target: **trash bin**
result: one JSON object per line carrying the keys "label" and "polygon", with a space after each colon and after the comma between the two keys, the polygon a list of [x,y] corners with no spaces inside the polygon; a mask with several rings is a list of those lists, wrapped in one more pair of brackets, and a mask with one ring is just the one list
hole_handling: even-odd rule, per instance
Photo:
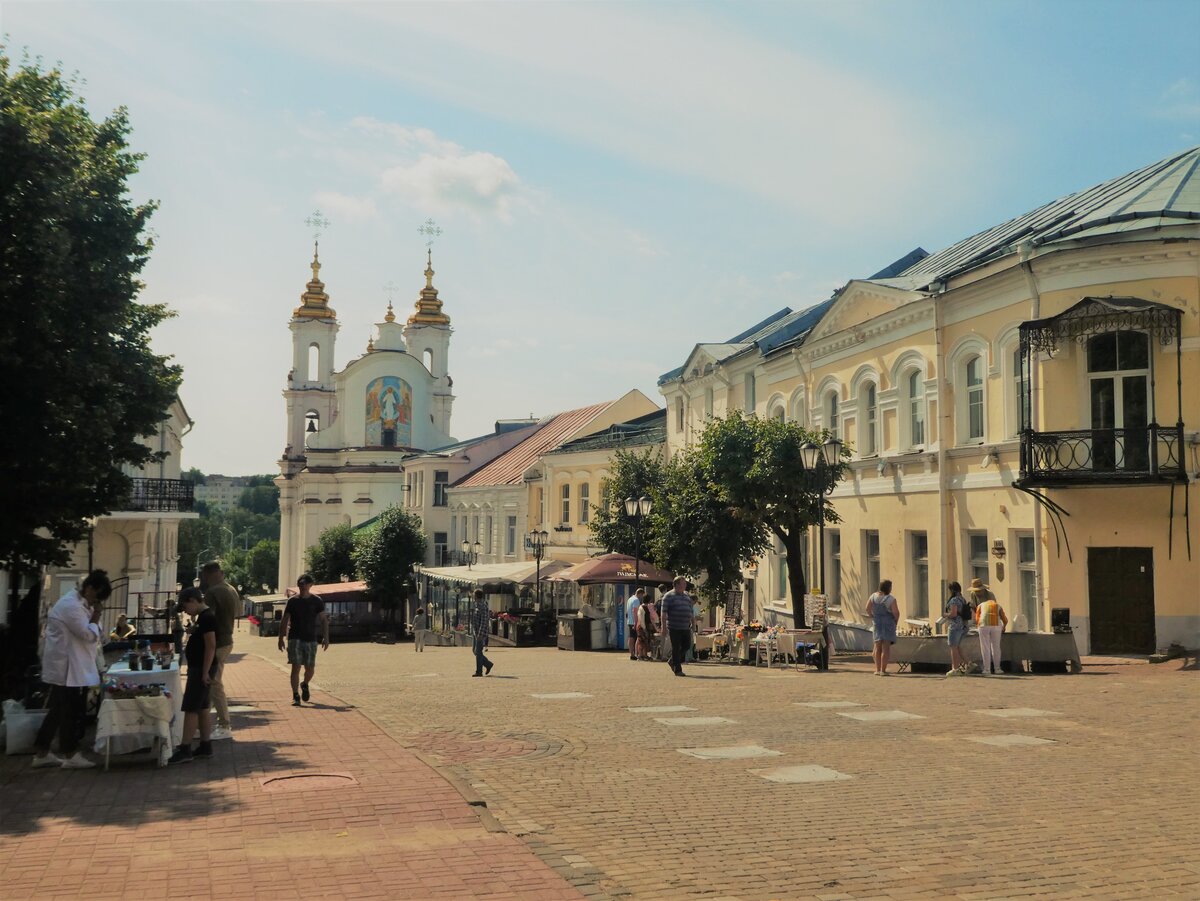
{"label": "trash bin", "polygon": [[591,650],[592,626],[593,620],[589,618],[570,615],[558,617],[558,634],[557,645],[559,649],[572,650]]}
{"label": "trash bin", "polygon": [[590,637],[589,650],[599,650],[609,647],[608,632],[611,620],[605,619],[595,619],[589,620],[585,619],[585,622],[590,622]]}

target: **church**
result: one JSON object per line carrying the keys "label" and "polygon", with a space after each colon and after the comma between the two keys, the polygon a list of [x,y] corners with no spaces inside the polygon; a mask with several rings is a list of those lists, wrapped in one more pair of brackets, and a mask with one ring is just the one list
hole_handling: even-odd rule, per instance
{"label": "church", "polygon": [[281,524],[279,585],[290,585],[304,568],[304,554],[325,529],[341,524],[357,525],[402,502],[404,486],[402,462],[408,455],[453,444],[449,430],[454,395],[448,364],[451,325],[433,282],[431,251],[427,253],[426,282],[406,323],[399,323],[390,303],[364,353],[335,372],[334,351],[339,324],[320,276],[319,246],[314,246],[311,277],[291,318],[293,361],[284,392],[287,414],[287,443],[275,483],[280,489]]}

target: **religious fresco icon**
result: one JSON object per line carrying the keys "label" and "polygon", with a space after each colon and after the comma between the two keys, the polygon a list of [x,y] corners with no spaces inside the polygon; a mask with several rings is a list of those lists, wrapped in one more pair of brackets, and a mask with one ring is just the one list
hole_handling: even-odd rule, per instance
{"label": "religious fresco icon", "polygon": [[399,377],[385,376],[373,380],[368,384],[366,394],[366,446],[411,447],[412,399],[412,390],[410,385]]}

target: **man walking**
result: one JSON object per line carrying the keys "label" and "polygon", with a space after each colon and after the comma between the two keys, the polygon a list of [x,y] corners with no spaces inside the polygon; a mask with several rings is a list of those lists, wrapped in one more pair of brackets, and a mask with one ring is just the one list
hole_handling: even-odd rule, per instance
{"label": "man walking", "polygon": [[645,590],[639,587],[627,603],[627,629],[630,660],[636,660],[638,656],[637,651],[637,642],[638,638],[637,627],[641,604],[644,602]]}
{"label": "man walking", "polygon": [[201,574],[204,603],[212,612],[216,622],[216,660],[210,686],[211,700],[216,709],[216,726],[212,731],[211,739],[216,740],[232,738],[228,700],[223,681],[224,669],[233,647],[233,631],[240,599],[237,591],[225,581],[225,576],[219,562],[214,561],[204,564]]}
{"label": "man walking", "polygon": [[476,664],[476,669],[472,677],[480,677],[486,674],[489,675],[494,665],[484,654],[490,632],[490,612],[483,590],[477,589],[474,592],[474,605],[470,615],[470,627],[473,634],[473,648]]}
{"label": "man walking", "polygon": [[683,658],[690,646],[692,624],[694,619],[693,600],[686,592],[686,579],[678,576],[673,583],[673,589],[662,598],[662,612],[670,638],[671,646],[670,666],[676,676],[685,676],[682,666]]}
{"label": "man walking", "polygon": [[[42,679],[49,685],[48,712],[35,738],[34,768],[53,767],[80,769],[95,767],[94,763],[77,750],[86,708],[86,692],[100,682],[96,661],[97,646],[101,639],[99,623],[103,603],[111,594],[111,585],[104,570],[95,570],[84,579],[79,589],[69,591],[51,609],[48,615],[42,663]],[[57,731],[61,758],[52,753],[49,747]]]}
{"label": "man walking", "polygon": [[[310,700],[310,683],[314,675],[318,642],[317,630],[320,625],[322,637],[320,642],[322,649],[327,651],[329,647],[329,620],[323,601],[311,594],[314,578],[306,572],[297,579],[299,594],[288,600],[281,623],[278,645],[280,652],[287,648],[287,658],[291,667],[290,680],[293,696],[293,705],[298,707]],[[302,666],[304,670],[304,680],[300,682],[300,673]]]}

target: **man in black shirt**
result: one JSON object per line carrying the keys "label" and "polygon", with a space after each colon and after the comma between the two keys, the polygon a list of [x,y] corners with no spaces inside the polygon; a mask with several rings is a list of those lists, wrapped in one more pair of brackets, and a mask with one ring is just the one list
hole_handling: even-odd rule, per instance
{"label": "man in black shirt", "polygon": [[[190,586],[181,591],[178,604],[180,613],[193,617],[194,622],[185,650],[185,660],[187,664],[187,677],[181,706],[184,713],[183,742],[168,761],[172,764],[185,763],[197,758],[211,757],[211,702],[210,687],[215,666],[217,625],[214,613],[204,605],[202,590]],[[195,753],[191,747],[191,738],[198,728],[200,732],[200,742]]]}
{"label": "man in black shirt", "polygon": [[[301,706],[301,702],[310,700],[309,684],[315,672],[317,645],[317,629],[319,624],[322,631],[321,645],[324,650],[329,649],[329,622],[323,601],[311,594],[311,588],[314,583],[313,577],[306,573],[297,578],[298,595],[288,599],[281,624],[278,645],[280,652],[287,648],[287,658],[291,668],[290,680],[293,694],[293,706]],[[300,682],[300,668],[304,667],[304,681]]]}

